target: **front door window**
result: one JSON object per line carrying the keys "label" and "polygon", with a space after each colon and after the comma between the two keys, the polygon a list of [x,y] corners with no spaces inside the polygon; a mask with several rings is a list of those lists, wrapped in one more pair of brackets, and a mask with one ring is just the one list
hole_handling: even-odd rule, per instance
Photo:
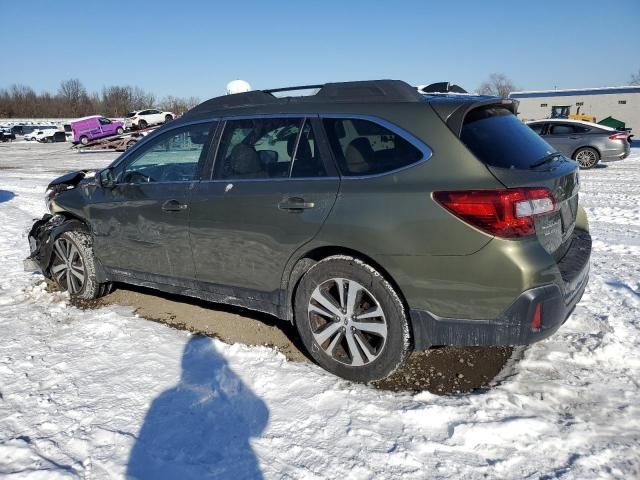
{"label": "front door window", "polygon": [[195,178],[200,160],[204,158],[209,140],[216,126],[208,123],[188,126],[176,129],[166,133],[151,141],[135,154],[122,171],[116,174],[117,183],[132,184],[143,183],[191,181]]}

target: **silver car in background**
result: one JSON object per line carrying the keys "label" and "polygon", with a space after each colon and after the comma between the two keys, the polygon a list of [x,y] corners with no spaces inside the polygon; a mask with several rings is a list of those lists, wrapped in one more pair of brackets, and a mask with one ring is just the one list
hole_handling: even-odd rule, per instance
{"label": "silver car in background", "polygon": [[612,128],[585,121],[565,119],[544,119],[525,123],[537,133],[555,149],[578,162],[580,168],[587,169],[592,168],[601,161],[605,162],[625,159],[630,154],[630,133],[617,130]]}

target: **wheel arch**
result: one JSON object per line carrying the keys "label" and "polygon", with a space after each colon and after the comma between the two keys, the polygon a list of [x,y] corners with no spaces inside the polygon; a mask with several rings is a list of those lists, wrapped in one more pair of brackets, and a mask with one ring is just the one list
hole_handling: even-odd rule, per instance
{"label": "wheel arch", "polygon": [[[76,230],[92,235],[91,228],[87,220],[66,211],[55,214],[64,217],[63,221],[45,232],[49,239],[42,245],[45,247],[42,253],[41,264],[43,269],[43,273],[47,272],[51,265],[53,254],[53,242],[61,235],[66,232]],[[102,283],[108,281],[106,273],[98,259],[95,257],[96,276],[98,281]]]}
{"label": "wheel arch", "polygon": [[589,144],[585,145],[582,145],[574,149],[573,153],[572,151],[571,159],[575,159],[576,154],[579,150],[587,148],[596,151],[600,159],[602,158],[602,154],[598,148],[593,146]]}
{"label": "wheel arch", "polygon": [[314,264],[328,257],[339,255],[344,255],[353,257],[358,259],[369,265],[382,275],[387,282],[392,286],[400,299],[407,313],[407,318],[410,323],[411,321],[409,314],[410,310],[401,288],[388,270],[377,261],[368,255],[356,250],[350,248],[338,246],[321,246],[306,251],[289,264],[283,275],[282,290],[284,297],[281,302],[281,317],[293,324],[294,322],[294,303],[296,291],[300,281],[306,271]]}

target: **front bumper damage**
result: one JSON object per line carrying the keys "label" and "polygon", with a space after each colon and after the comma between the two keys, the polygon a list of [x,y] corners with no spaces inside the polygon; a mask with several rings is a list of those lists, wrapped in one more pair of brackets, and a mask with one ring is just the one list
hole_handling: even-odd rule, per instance
{"label": "front bumper damage", "polygon": [[52,258],[54,241],[58,236],[67,231],[74,230],[81,230],[86,231],[87,227],[81,222],[77,220],[68,218],[64,215],[60,214],[45,214],[41,219],[34,222],[28,234],[28,238],[30,249],[30,254],[23,262],[24,270],[30,272],[41,272],[48,278],[50,278],[48,271]]}

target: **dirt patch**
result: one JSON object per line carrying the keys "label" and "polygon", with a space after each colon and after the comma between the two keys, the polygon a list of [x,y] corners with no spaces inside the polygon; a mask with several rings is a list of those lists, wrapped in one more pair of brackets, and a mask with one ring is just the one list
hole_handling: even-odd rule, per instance
{"label": "dirt patch", "polygon": [[428,391],[435,394],[452,394],[469,392],[489,387],[494,378],[501,372],[513,354],[513,347],[442,347],[432,349],[426,352],[414,352],[402,368],[386,379],[374,384],[376,388],[395,391]]}
{"label": "dirt patch", "polygon": [[[212,303],[144,288],[118,284],[111,294],[96,300],[71,300],[72,305],[82,309],[89,309],[111,304],[132,306],[141,317],[177,328],[214,337],[228,343],[239,343],[268,346],[281,352],[291,361],[311,361],[305,352],[292,325],[275,317],[241,308]],[[445,347],[432,349],[426,352],[413,352],[404,367],[385,380],[374,383],[374,387],[383,390],[416,392],[425,390],[440,395],[463,393],[486,388],[503,369],[512,355],[513,349],[509,347]]]}

